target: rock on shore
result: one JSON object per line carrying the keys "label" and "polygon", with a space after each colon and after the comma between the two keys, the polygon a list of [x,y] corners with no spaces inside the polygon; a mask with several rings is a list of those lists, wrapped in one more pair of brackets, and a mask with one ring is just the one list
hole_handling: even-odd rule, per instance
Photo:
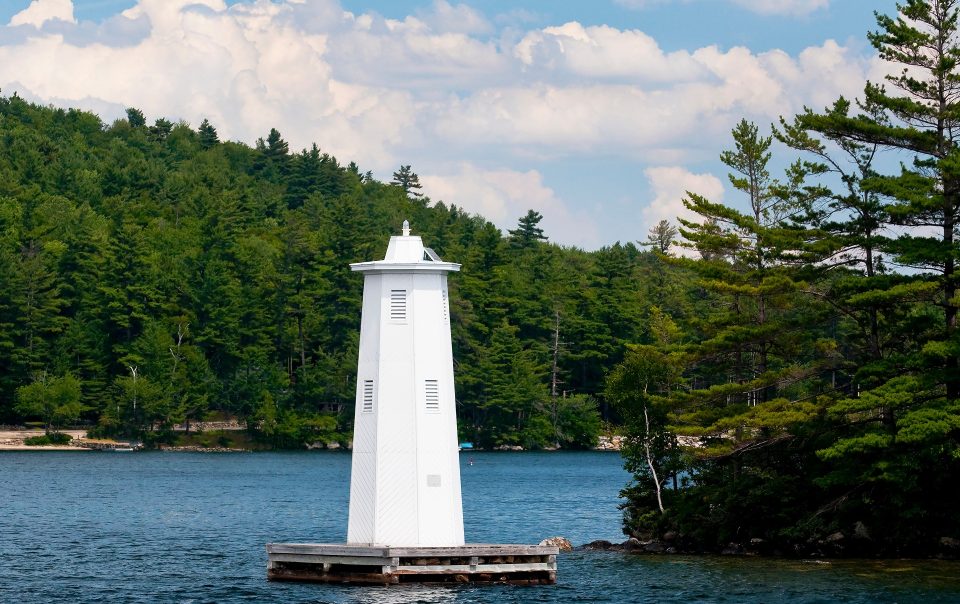
{"label": "rock on shore", "polygon": [[557,547],[560,552],[569,552],[574,550],[572,543],[567,538],[560,536],[552,537],[542,540],[539,544],[541,546],[550,546]]}
{"label": "rock on shore", "polygon": [[609,436],[599,436],[597,445],[594,448],[594,450],[605,451],[619,451],[622,449],[624,438],[622,435],[613,435]]}
{"label": "rock on shore", "polygon": [[960,559],[960,540],[946,536],[930,544],[928,549],[921,551],[903,551],[881,547],[871,541],[866,531],[862,528],[858,534],[847,535],[839,531],[831,534],[821,539],[777,547],[763,539],[755,538],[743,543],[731,542],[722,547],[713,548],[696,546],[673,532],[668,532],[659,539],[641,540],[631,538],[619,544],[604,540],[597,540],[575,548],[581,551],[612,551],[639,554],[670,554],[695,555],[750,556],[803,559],[844,558],[897,558],[942,559],[953,560]]}

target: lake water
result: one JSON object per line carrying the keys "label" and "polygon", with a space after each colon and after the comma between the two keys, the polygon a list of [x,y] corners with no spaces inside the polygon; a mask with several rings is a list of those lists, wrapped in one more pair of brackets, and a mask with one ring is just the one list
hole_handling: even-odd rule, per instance
{"label": "lake water", "polygon": [[[593,602],[797,602],[801,603],[960,602],[960,564],[943,562],[841,562],[823,563],[718,557],[647,557],[605,552],[578,552],[560,555],[557,586],[430,587],[405,585],[398,588],[332,586],[266,582],[265,542],[340,542],[345,540],[350,458],[348,453],[261,453],[253,454],[0,452],[0,602],[218,603],[241,602],[374,603]],[[596,539],[621,540],[617,493],[628,478],[616,453],[475,453],[461,456],[466,539],[470,542],[536,543],[543,538],[562,534],[578,545]]]}

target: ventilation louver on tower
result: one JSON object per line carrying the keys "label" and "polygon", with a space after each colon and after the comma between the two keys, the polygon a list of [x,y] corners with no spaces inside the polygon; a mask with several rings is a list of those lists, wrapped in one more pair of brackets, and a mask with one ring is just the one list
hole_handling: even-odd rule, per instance
{"label": "ventilation louver on tower", "polygon": [[374,404],[374,380],[364,380],[363,384],[362,403],[362,412],[367,413],[372,413]]}
{"label": "ventilation louver on tower", "polygon": [[438,413],[440,410],[439,385],[437,380],[429,380],[425,380],[425,403],[427,412]]}
{"label": "ventilation louver on tower", "polygon": [[406,306],[407,302],[407,294],[406,290],[399,289],[401,290],[391,290],[390,297],[390,319],[394,321],[405,321],[407,312]]}

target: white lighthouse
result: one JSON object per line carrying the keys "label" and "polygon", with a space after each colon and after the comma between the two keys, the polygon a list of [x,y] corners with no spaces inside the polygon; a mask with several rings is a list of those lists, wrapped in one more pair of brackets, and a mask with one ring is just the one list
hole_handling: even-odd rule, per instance
{"label": "white lighthouse", "polygon": [[416,236],[412,236],[405,220],[401,236],[392,236],[384,260],[352,264],[352,270],[364,273],[364,281],[347,543],[267,543],[269,580],[396,585],[403,583],[488,583],[555,584],[558,548],[554,545],[464,544],[447,277],[447,273],[461,269],[459,264],[444,262]]}
{"label": "white lighthouse", "polygon": [[352,270],[364,273],[347,544],[359,544],[428,547],[454,547],[464,545],[464,541],[447,274],[459,270],[461,265],[443,261],[416,236],[410,235],[409,224],[404,220],[402,235],[391,237],[384,260],[351,264]]}

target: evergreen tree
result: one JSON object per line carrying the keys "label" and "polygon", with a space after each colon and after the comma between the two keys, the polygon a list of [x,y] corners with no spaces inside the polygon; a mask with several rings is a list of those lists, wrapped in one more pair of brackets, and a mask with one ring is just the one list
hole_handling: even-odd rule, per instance
{"label": "evergreen tree", "polygon": [[285,195],[287,208],[292,209],[301,207],[309,195],[318,189],[322,176],[322,167],[321,154],[318,146],[314,144],[309,150],[305,149],[294,156],[291,176],[288,180],[287,190]]}
{"label": "evergreen tree", "polygon": [[166,140],[173,128],[173,124],[164,118],[159,118],[155,121],[154,125],[149,128],[150,133],[154,140],[158,142],[162,142]]}
{"label": "evergreen tree", "polygon": [[393,179],[389,184],[399,186],[407,197],[411,199],[418,199],[424,195],[419,191],[422,187],[417,174],[413,172],[410,165],[402,165],[399,169],[393,173]]}
{"label": "evergreen tree", "polygon": [[29,374],[46,369],[53,360],[52,345],[54,337],[62,332],[67,324],[67,319],[61,315],[61,309],[67,304],[56,271],[57,256],[64,250],[62,245],[45,247],[35,240],[25,246],[18,260],[13,280],[12,301],[18,315],[13,332],[18,342],[11,356],[18,380],[22,380]]}
{"label": "evergreen tree", "polygon": [[481,370],[485,378],[480,408],[483,413],[480,424],[476,426],[478,441],[485,446],[516,445],[530,447],[545,446],[554,442],[554,431],[545,413],[547,390],[542,378],[544,371],[533,350],[523,348],[522,342],[517,338],[518,330],[504,319],[491,333],[490,343],[481,358]]}
{"label": "evergreen tree", "polygon": [[284,184],[291,171],[292,159],[289,153],[289,145],[282,137],[278,130],[272,127],[265,141],[262,137],[256,141],[256,149],[258,153],[254,166],[254,171],[271,182],[279,184]]}
{"label": "evergreen tree", "polygon": [[198,138],[200,145],[203,149],[209,149],[215,146],[220,142],[218,136],[217,131],[213,125],[205,118],[204,118],[197,130]]}
{"label": "evergreen tree", "polygon": [[44,371],[39,371],[30,384],[18,388],[16,410],[24,415],[41,418],[45,426],[45,431],[49,435],[60,427],[78,419],[82,411],[81,400],[81,382],[71,375],[51,376]]}
{"label": "evergreen tree", "polygon": [[[823,206],[812,207],[806,221],[819,229],[823,236],[821,247],[823,267],[862,268],[862,279],[859,271],[847,279],[836,279],[831,297],[862,324],[867,358],[877,361],[883,357],[886,343],[881,332],[881,305],[852,303],[851,297],[870,289],[887,289],[890,285],[890,277],[881,276],[885,273],[881,252],[887,240],[882,231],[887,218],[884,201],[874,188],[866,185],[877,175],[872,165],[880,147],[875,143],[867,144],[837,131],[836,125],[848,119],[851,105],[842,97],[821,115],[807,109],[790,123],[781,118],[781,129],[775,133],[778,139],[793,148],[813,156],[814,160],[799,164],[806,178],[820,178],[827,174],[839,177],[841,188],[835,192],[822,191]],[[870,104],[860,104],[863,111],[878,123],[885,123],[886,119],[880,107]],[[819,136],[833,145],[829,148]]]}
{"label": "evergreen tree", "polygon": [[755,405],[774,398],[777,383],[781,383],[781,372],[795,369],[788,356],[776,363],[770,354],[790,348],[785,345],[791,333],[800,335],[800,325],[790,325],[790,317],[781,311],[791,307],[790,298],[799,292],[804,283],[790,268],[803,259],[806,232],[788,223],[788,218],[798,209],[796,201],[783,194],[783,185],[771,178],[767,169],[772,138],[760,136],[756,125],[741,121],[733,131],[735,149],[721,153],[721,160],[735,171],[730,176],[731,183],[747,197],[748,215],[692,193],[684,205],[705,218],[701,224],[683,220],[681,232],[694,248],[710,251],[711,259],[689,265],[703,276],[702,285],[717,296],[721,311],[712,318],[709,339],[702,344],[702,355],[715,361],[723,358],[722,373],[714,373],[713,385],[723,390],[723,398],[734,405]]}
{"label": "evergreen tree", "polygon": [[910,161],[901,165],[900,174],[873,174],[863,180],[863,189],[883,202],[882,220],[907,232],[880,244],[896,264],[913,269],[907,274],[872,280],[850,299],[859,305],[879,309],[880,331],[890,335],[879,339],[872,362],[861,364],[857,372],[860,391],[838,401],[829,409],[833,416],[845,422],[838,438],[819,453],[834,469],[824,481],[840,489],[869,484],[862,498],[852,498],[845,507],[852,513],[864,513],[872,500],[890,502],[872,512],[878,523],[905,524],[892,518],[921,512],[908,529],[887,531],[895,540],[912,541],[953,521],[947,508],[921,504],[917,501],[944,499],[944,472],[930,469],[950,467],[960,449],[957,436],[960,413],[960,339],[957,328],[958,298],[956,265],[960,211],[960,153],[955,134],[960,123],[960,87],[958,23],[960,4],[955,0],[909,0],[899,4],[897,17],[877,14],[878,30],[867,35],[882,58],[896,68],[887,79],[891,88],[869,82],[864,90],[863,112],[857,116],[831,115],[808,118],[806,126],[831,138],[902,152]]}
{"label": "evergreen tree", "polygon": [[511,246],[523,249],[533,247],[538,243],[548,240],[542,229],[537,225],[542,221],[543,217],[540,213],[530,209],[527,214],[519,219],[517,228],[509,231]]}
{"label": "evergreen tree", "polygon": [[266,150],[269,157],[277,159],[283,158],[289,154],[289,145],[282,137],[280,133],[275,128],[271,128],[266,141]]}
{"label": "evergreen tree", "polygon": [[649,230],[647,242],[642,244],[651,247],[662,254],[667,255],[679,232],[670,222],[664,219],[659,222]]}
{"label": "evergreen tree", "polygon": [[873,184],[877,191],[892,200],[886,211],[895,225],[938,229],[938,237],[919,234],[900,237],[887,247],[899,263],[936,274],[940,292],[936,302],[943,310],[943,334],[929,345],[939,347],[940,382],[945,385],[948,399],[960,399],[960,342],[957,329],[958,308],[957,241],[960,218],[960,164],[956,161],[960,150],[954,134],[960,124],[960,40],[957,33],[960,4],[957,0],[910,0],[897,6],[901,16],[895,19],[885,15],[876,16],[880,31],[869,33],[868,37],[883,59],[904,67],[902,74],[888,76],[888,81],[900,92],[891,94],[882,86],[868,84],[865,90],[866,101],[883,109],[896,121],[896,126],[866,118],[845,123],[866,141],[916,154],[912,167],[904,167],[900,175],[878,177]]}
{"label": "evergreen tree", "polygon": [[127,121],[132,128],[142,128],[146,127],[146,120],[144,114],[138,108],[126,108]]}

